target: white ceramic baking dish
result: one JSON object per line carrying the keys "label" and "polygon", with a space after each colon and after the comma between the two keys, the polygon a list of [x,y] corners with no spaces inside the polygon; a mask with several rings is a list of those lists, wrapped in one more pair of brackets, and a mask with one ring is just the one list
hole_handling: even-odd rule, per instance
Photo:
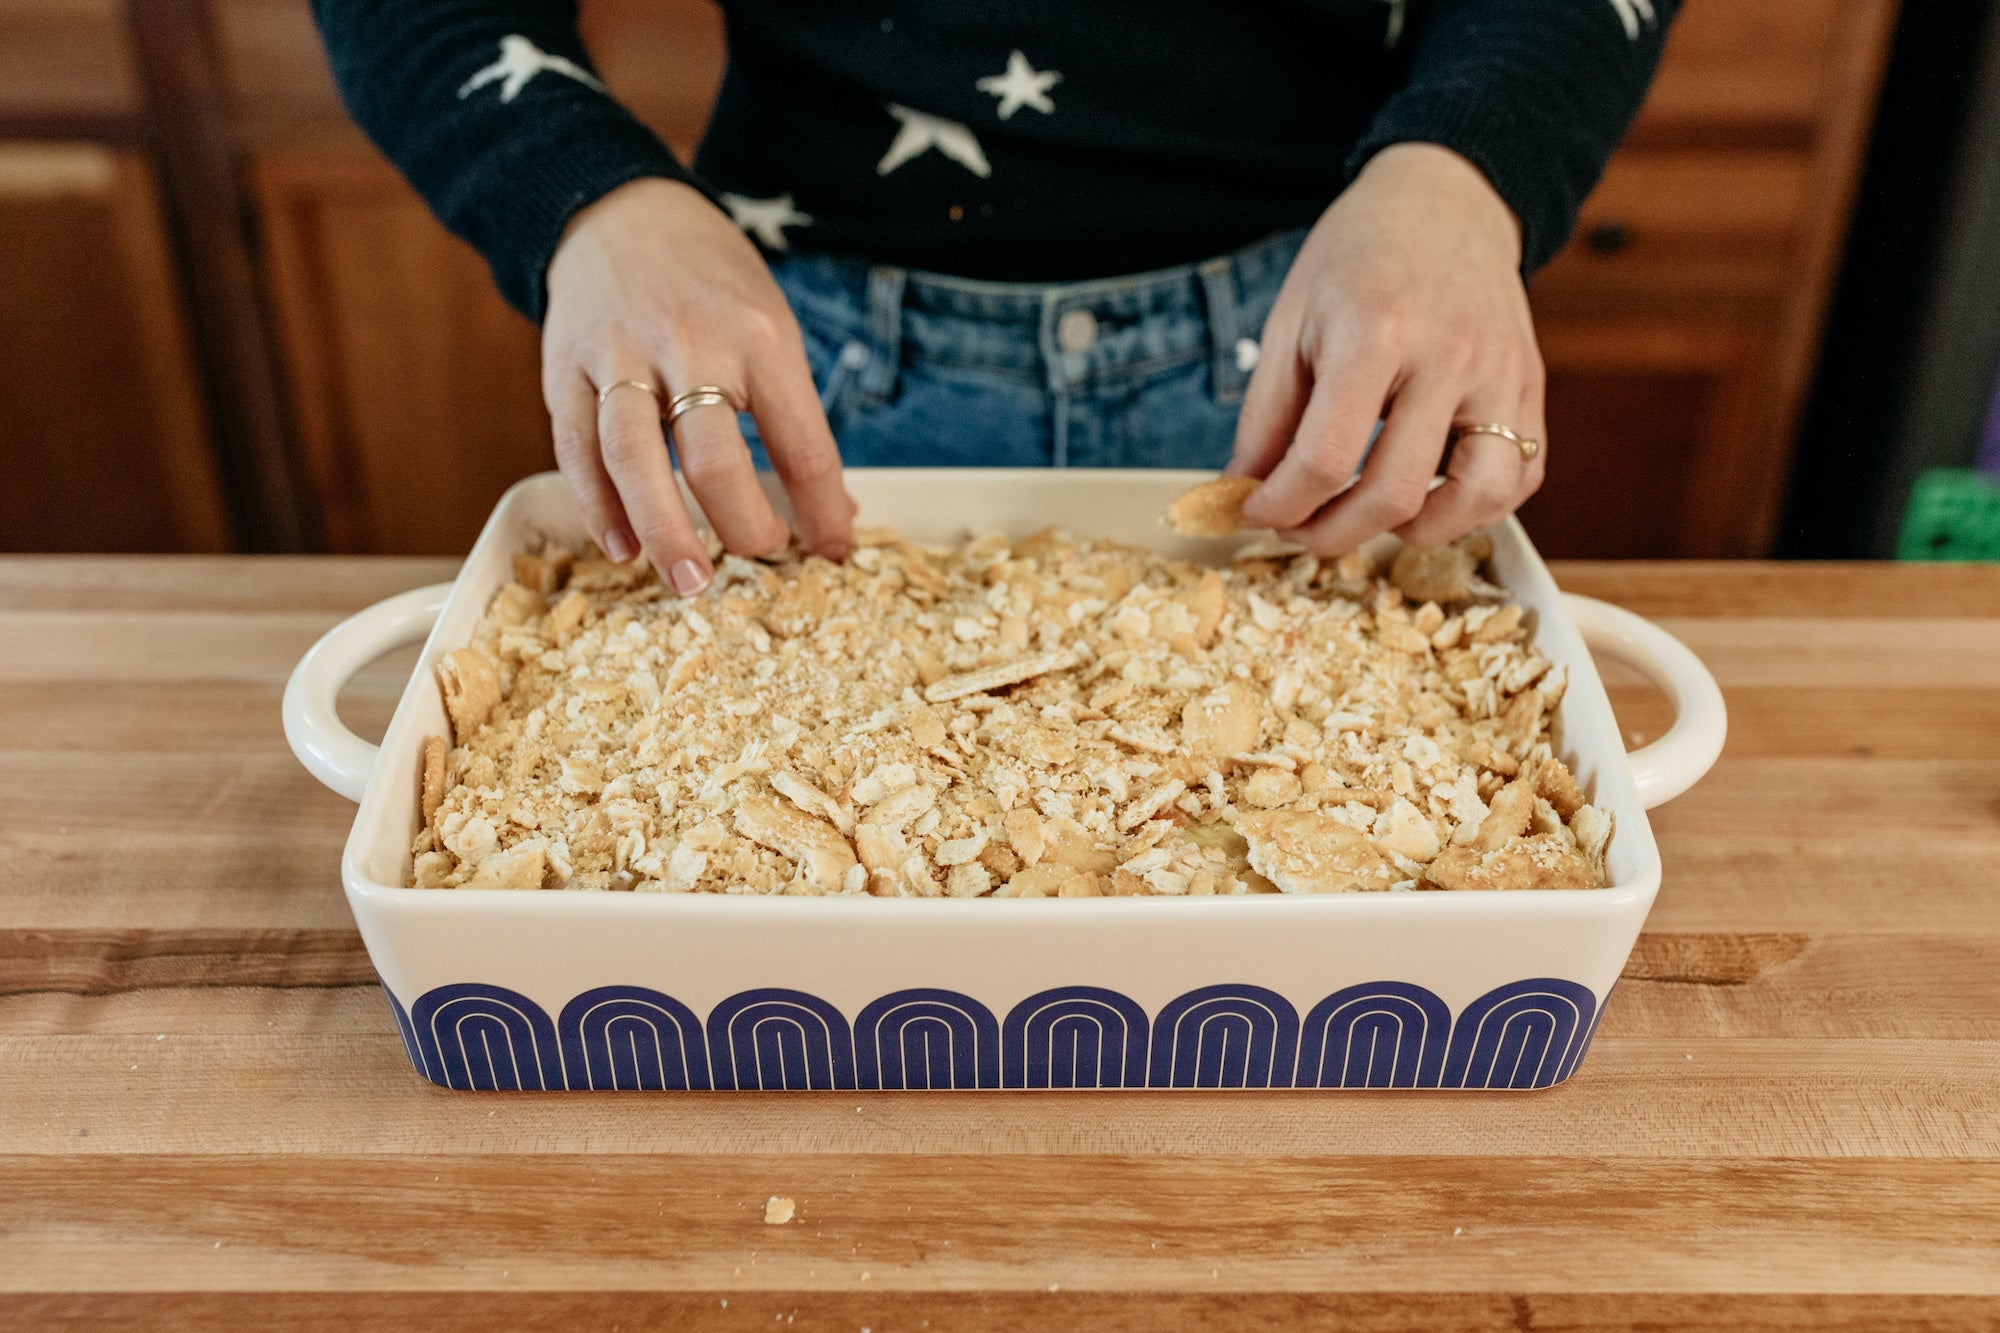
{"label": "white ceramic baking dish", "polygon": [[[447,731],[432,662],[467,639],[490,596],[510,578],[510,557],[544,534],[575,544],[583,534],[562,482],[553,473],[523,481],[503,497],[455,582],[392,597],[335,627],[300,661],[284,696],[285,731],[302,763],[360,806],[341,864],[348,899],[417,1070],[445,1087],[524,1089],[765,1089],[1321,1087],[1538,1088],[1564,1080],[1577,1066],[1661,882],[1661,864],[1645,811],[1697,781],[1721,749],[1726,717],[1715,681],[1684,646],[1650,623],[1606,603],[1560,594],[1517,523],[1493,528],[1495,575],[1538,615],[1538,647],[1570,670],[1559,735],[1586,793],[1617,816],[1606,890],[1013,900],[825,898],[407,889],[422,737]],[[1165,471],[853,470],[846,475],[865,521],[941,542],[975,530],[1023,534],[1053,524],[1214,560],[1234,542],[1175,538],[1158,523],[1165,504],[1204,474]],[[346,730],[334,710],[340,686],[369,659],[429,634],[379,751]],[[1663,738],[1627,756],[1586,642],[1641,668],[1675,701],[1678,719]]]}

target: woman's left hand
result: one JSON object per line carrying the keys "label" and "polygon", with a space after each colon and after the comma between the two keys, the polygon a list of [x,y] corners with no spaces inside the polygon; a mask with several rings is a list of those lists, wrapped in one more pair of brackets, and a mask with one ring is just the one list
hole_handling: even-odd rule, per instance
{"label": "woman's left hand", "polygon": [[[1381,150],[1316,223],[1296,258],[1262,332],[1260,355],[1242,409],[1230,472],[1267,479],[1244,503],[1245,520],[1325,554],[1344,553],[1389,529],[1417,545],[1439,545],[1512,511],[1541,486],[1545,459],[1500,436],[1467,434],[1453,450],[1445,483],[1430,490],[1454,422],[1497,423],[1542,442],[1544,374],[1520,272],[1521,240],[1517,219],[1476,166],[1437,144],[1404,143]],[[1368,443],[1379,419],[1384,424],[1371,452]]]}

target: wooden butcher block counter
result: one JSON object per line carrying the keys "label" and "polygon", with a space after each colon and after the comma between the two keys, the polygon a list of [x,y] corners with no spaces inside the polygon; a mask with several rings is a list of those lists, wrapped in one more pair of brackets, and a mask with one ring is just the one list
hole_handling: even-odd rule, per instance
{"label": "wooden butcher block counter", "polygon": [[[414,1075],[341,895],[337,862],[353,810],[298,767],[279,733],[279,691],[297,657],[333,621],[387,594],[450,576],[450,563],[423,559],[0,559],[0,1328],[64,1328],[982,1329],[1990,1329],[2000,1327],[2000,569],[1667,564],[1559,566],[1558,581],[1660,620],[1709,662],[1732,710],[1728,750],[1705,782],[1655,815],[1666,883],[1587,1059],[1568,1085],[1531,1093],[474,1094],[442,1091]],[[347,697],[354,724],[380,728],[413,657],[409,652],[361,675]],[[1628,733],[1658,735],[1665,703],[1616,674],[1613,693]],[[797,1201],[790,1224],[765,1224],[772,1195]]]}

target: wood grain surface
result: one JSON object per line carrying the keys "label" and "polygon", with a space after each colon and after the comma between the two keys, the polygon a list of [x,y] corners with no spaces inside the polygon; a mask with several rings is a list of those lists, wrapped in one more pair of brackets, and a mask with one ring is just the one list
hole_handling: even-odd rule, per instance
{"label": "wood grain surface", "polygon": [[[464,1094],[440,1091],[412,1073],[338,888],[337,861],[353,808],[316,785],[286,752],[277,717],[285,673],[320,631],[368,602],[453,572],[434,560],[21,558],[0,560],[0,1167],[0,1328],[1061,1329],[1990,1330],[2000,1326],[2000,569],[1692,564],[1559,566],[1560,582],[1659,619],[1711,663],[1733,710],[1730,746],[1708,779],[1654,816],[1667,880],[1588,1057],[1571,1083],[1543,1093]],[[406,652],[364,671],[342,703],[359,730],[383,725],[411,661]],[[1631,739],[1659,734],[1670,713],[1642,682],[1612,671],[1613,696]],[[763,1224],[772,1194],[798,1200],[792,1224]]]}

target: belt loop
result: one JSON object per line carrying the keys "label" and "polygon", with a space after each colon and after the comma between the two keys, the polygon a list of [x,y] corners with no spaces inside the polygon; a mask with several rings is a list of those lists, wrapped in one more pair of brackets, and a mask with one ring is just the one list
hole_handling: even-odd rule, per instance
{"label": "belt loop", "polygon": [[896,391],[902,351],[902,310],[907,284],[907,270],[885,266],[870,268],[867,285],[868,321],[872,355],[860,373],[857,384],[865,402],[874,407],[887,405]]}
{"label": "belt loop", "polygon": [[1197,270],[1204,294],[1212,363],[1213,394],[1219,403],[1234,403],[1242,401],[1248,375],[1240,369],[1236,349],[1241,334],[1234,256],[1222,256],[1202,263]]}

